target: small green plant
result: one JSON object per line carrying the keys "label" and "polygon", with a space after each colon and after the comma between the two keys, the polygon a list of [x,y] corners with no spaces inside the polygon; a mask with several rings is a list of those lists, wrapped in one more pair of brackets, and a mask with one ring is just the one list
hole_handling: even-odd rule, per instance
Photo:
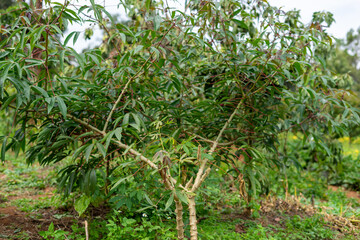
{"label": "small green plant", "polygon": [[235,228],[236,224],[240,223],[241,220],[237,219],[231,219],[231,221],[223,220],[221,220],[221,215],[219,215],[215,214],[215,215],[210,216],[204,220],[199,223],[199,239],[208,240],[218,240],[220,235],[222,240],[226,240],[239,239],[239,233],[235,232]]}
{"label": "small green plant", "polygon": [[242,234],[240,239],[253,240],[267,240],[269,239],[273,240],[278,239],[280,240],[280,238],[274,237],[267,237],[271,234],[267,234],[268,230],[261,225],[259,224],[254,227],[249,228],[246,234]]}
{"label": "small green plant", "polygon": [[[47,240],[49,239],[54,240],[62,240],[69,239],[67,236],[69,233],[68,231],[60,230],[62,229],[55,230],[55,228],[53,222],[49,225],[49,226],[47,231],[43,231],[39,232],[40,236]],[[73,238],[69,238],[71,239]]]}
{"label": "small green plant", "polygon": [[108,232],[106,240],[110,240],[133,239],[142,239],[146,240],[155,239],[176,239],[176,232],[171,230],[171,226],[165,224],[154,219],[147,219],[145,214],[142,216],[140,220],[132,219],[134,218],[121,217],[120,219],[120,214],[114,210],[114,214],[111,219],[109,219],[106,225]]}

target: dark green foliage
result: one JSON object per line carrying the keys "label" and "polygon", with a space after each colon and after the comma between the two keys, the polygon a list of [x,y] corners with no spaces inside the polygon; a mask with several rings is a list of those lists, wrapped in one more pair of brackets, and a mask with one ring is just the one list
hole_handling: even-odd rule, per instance
{"label": "dark green foliage", "polygon": [[6,9],[15,4],[15,1],[13,0],[2,0],[0,3],[0,9]]}
{"label": "dark green foliage", "polygon": [[[269,192],[269,172],[286,169],[296,162],[299,153],[288,154],[280,144],[284,132],[302,132],[301,147],[308,146],[309,150],[319,152],[327,163],[337,161],[337,156],[327,144],[328,133],[345,134],[347,125],[359,123],[358,111],[341,97],[345,92],[339,89],[339,79],[328,71],[323,59],[332,39],[320,26],[323,21],[330,25],[333,20],[330,14],[316,13],[310,27],[302,24],[296,12],[282,12],[262,0],[255,4],[239,1],[226,1],[214,2],[190,1],[188,12],[169,11],[169,15],[162,15],[162,4],[149,1],[123,5],[129,9],[129,16],[141,12],[141,17],[132,19],[125,24],[115,22],[103,7],[92,1],[90,6],[82,6],[77,12],[60,3],[44,9],[40,23],[24,14],[6,30],[6,38],[0,42],[0,72],[0,94],[1,110],[13,114],[13,130],[2,137],[2,157],[8,149],[16,152],[25,151],[28,164],[39,162],[42,166],[65,161],[66,165],[59,173],[59,186],[65,196],[78,189],[82,195],[74,204],[81,216],[87,207],[109,201],[113,208],[140,209],[148,213],[155,210],[161,217],[171,214],[174,195],[187,202],[183,187],[190,179],[194,179],[203,159],[207,159],[210,167],[219,166],[242,186],[237,186],[248,203],[259,193]],[[96,18],[91,20],[106,30],[107,38],[100,47],[79,53],[66,45],[70,41],[77,42],[80,32],[70,33],[62,43],[58,39],[68,22],[81,22],[83,11],[92,13]],[[164,187],[165,173],[173,177],[172,192]],[[214,155],[210,150],[215,140],[220,143]],[[33,13],[24,2],[22,11]],[[307,161],[313,163],[314,153]]]}

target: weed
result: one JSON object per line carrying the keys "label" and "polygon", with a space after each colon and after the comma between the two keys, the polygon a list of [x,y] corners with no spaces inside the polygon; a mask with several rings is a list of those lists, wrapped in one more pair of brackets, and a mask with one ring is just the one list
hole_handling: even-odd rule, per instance
{"label": "weed", "polygon": [[49,226],[47,231],[43,231],[39,232],[40,236],[47,240],[50,239],[54,240],[58,240],[73,239],[66,236],[70,233],[61,229],[55,230],[54,224],[52,222]]}

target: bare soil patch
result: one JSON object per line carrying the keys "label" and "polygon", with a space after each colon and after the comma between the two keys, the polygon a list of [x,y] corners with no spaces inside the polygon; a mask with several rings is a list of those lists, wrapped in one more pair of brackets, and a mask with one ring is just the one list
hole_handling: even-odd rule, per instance
{"label": "bare soil patch", "polygon": [[0,208],[0,239],[22,239],[19,235],[20,231],[22,236],[26,236],[30,239],[38,240],[36,239],[43,239],[39,234],[40,231],[46,231],[51,223],[52,221],[56,227],[57,226],[64,230],[70,230],[74,219],[73,217],[63,217],[60,219],[55,218],[53,215],[65,213],[60,210],[49,209],[41,210],[34,212],[30,214],[20,211],[14,206],[8,206],[4,208]]}

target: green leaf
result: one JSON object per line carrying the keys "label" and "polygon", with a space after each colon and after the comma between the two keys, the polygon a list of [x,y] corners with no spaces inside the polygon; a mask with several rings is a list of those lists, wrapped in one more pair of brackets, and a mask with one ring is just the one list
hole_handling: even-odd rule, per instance
{"label": "green leaf", "polygon": [[8,73],[11,68],[13,64],[11,63],[7,63],[5,69],[6,70],[1,70],[2,72],[1,71],[0,84],[0,88],[1,92],[0,94],[0,98],[3,98],[4,85],[5,81],[8,77]]}
{"label": "green leaf", "polygon": [[55,230],[53,222],[52,221],[48,228],[48,231],[51,233],[53,233]]}
{"label": "green leaf", "polygon": [[91,197],[87,196],[88,195],[83,195],[83,196],[75,201],[74,207],[77,212],[78,212],[79,216],[81,216],[86,210],[89,206],[91,201]]}
{"label": "green leaf", "polygon": [[229,18],[231,19],[239,14],[242,10],[241,8],[237,10],[232,13]]}
{"label": "green leaf", "polygon": [[81,147],[76,149],[73,155],[73,159],[76,159],[80,154],[80,153],[84,151],[84,149],[88,147],[90,145],[86,144],[82,146]]}
{"label": "green leaf", "polygon": [[115,131],[112,131],[108,133],[105,137],[106,141],[105,145],[105,149],[108,149],[109,146],[113,136],[115,133]]}
{"label": "green leaf", "polygon": [[94,134],[93,132],[87,132],[85,133],[84,133],[78,136],[77,139],[83,138],[83,137],[95,135]]}
{"label": "green leaf", "polygon": [[95,169],[91,169],[90,173],[89,174],[89,193],[88,195],[90,196],[94,193],[96,189],[96,185],[97,181],[96,171]]}
{"label": "green leaf", "polygon": [[141,45],[137,45],[133,51],[133,53],[134,55],[141,51],[143,48],[143,46]]}
{"label": "green leaf", "polygon": [[8,51],[1,52],[0,50],[0,59],[5,57],[9,54],[11,53]]}
{"label": "green leaf", "polygon": [[90,155],[92,151],[94,144],[90,144],[86,149],[85,151],[85,155],[84,155],[87,163],[89,160]]}
{"label": "green leaf", "polygon": [[162,17],[158,15],[155,15],[154,20],[154,30],[157,31],[160,27],[162,19]]}
{"label": "green leaf", "polygon": [[75,45],[80,34],[80,32],[75,32],[73,40],[73,45]]}
{"label": "green leaf", "polygon": [[17,94],[13,95],[7,98],[5,102],[1,105],[0,111],[4,110],[10,103],[14,101],[14,99],[18,96],[16,95]]}
{"label": "green leaf", "polygon": [[102,8],[102,12],[104,12],[110,20],[112,23],[113,25],[115,23],[112,15],[104,8]]}
{"label": "green leaf", "polygon": [[85,59],[81,56],[83,55],[78,54],[73,48],[70,48],[70,49],[72,53],[74,57],[75,55],[75,59],[76,58],[78,63],[83,70],[85,66]]}
{"label": "green leaf", "polygon": [[64,44],[64,46],[66,46],[68,42],[73,36],[74,35],[76,34],[75,30],[74,32],[72,32],[69,34],[68,35],[65,39]]}
{"label": "green leaf", "polygon": [[177,196],[183,203],[188,204],[188,200],[186,196],[180,191],[176,189],[176,194]]}
{"label": "green leaf", "polygon": [[156,206],[154,204],[146,193],[144,194],[146,201],[152,206]]}
{"label": "green leaf", "polygon": [[232,19],[232,21],[236,23],[240,28],[247,30],[249,29],[248,25],[243,21],[238,20],[236,19]]}
{"label": "green leaf", "polygon": [[41,94],[43,97],[48,98],[49,96],[47,92],[43,89],[37,86],[33,85],[30,87],[33,88],[34,91]]}
{"label": "green leaf", "polygon": [[120,128],[117,128],[114,130],[116,137],[120,142],[122,138],[122,129],[123,131],[122,127],[118,127]]}
{"label": "green leaf", "polygon": [[105,159],[106,157],[106,151],[104,147],[101,143],[97,142],[96,143],[97,148],[103,156]]}
{"label": "green leaf", "polygon": [[129,124],[129,116],[130,116],[128,112],[127,115],[126,113],[123,119],[122,126],[125,126]]}
{"label": "green leaf", "polygon": [[67,111],[67,107],[65,103],[61,97],[60,96],[56,96],[56,98],[60,111],[65,119],[66,119]]}
{"label": "green leaf", "polygon": [[61,51],[60,52],[59,57],[60,65],[60,69],[62,73],[64,70],[64,60],[65,52],[67,51],[63,50]]}
{"label": "green leaf", "polygon": [[127,180],[131,178],[132,177],[134,176],[130,175],[126,177],[121,179],[115,183],[111,189],[112,190],[114,190],[118,185]]}
{"label": "green leaf", "polygon": [[174,193],[172,193],[169,198],[165,205],[165,207],[164,211],[166,211],[172,204],[174,200]]}
{"label": "green leaf", "polygon": [[48,104],[48,106],[47,113],[50,114],[50,113],[53,108],[54,107],[56,98],[52,97],[48,97],[50,98],[45,98],[45,100]]}
{"label": "green leaf", "polygon": [[61,31],[61,29],[57,26],[54,24],[50,25],[50,27],[54,29],[56,32],[58,34],[62,36],[63,36],[63,31]]}
{"label": "green leaf", "polygon": [[344,112],[343,113],[342,118],[345,119],[349,113],[350,112],[348,108],[345,108]]}

